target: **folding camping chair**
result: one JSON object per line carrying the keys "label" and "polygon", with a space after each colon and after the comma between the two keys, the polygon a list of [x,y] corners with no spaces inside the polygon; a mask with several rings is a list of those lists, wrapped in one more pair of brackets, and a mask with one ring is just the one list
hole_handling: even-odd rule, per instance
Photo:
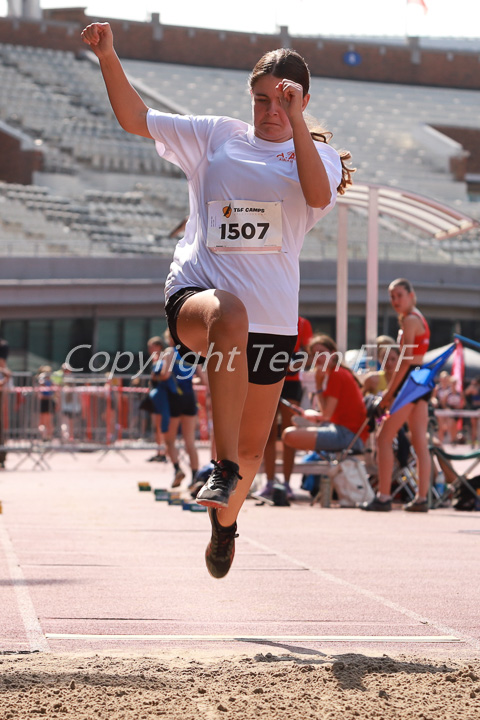
{"label": "folding camping chair", "polygon": [[[473,479],[468,477],[479,463],[480,465],[480,450],[475,451],[465,454],[456,454],[448,453],[440,447],[435,445],[430,445],[429,449],[432,459],[432,465],[436,461],[440,469],[444,473],[447,483],[447,487],[443,493],[438,493],[432,483],[431,490],[433,497],[431,503],[433,508],[438,508],[451,498],[455,492],[463,487],[471,494],[476,501],[479,497],[476,490],[468,481]],[[456,471],[452,464],[452,461],[464,461],[473,460],[464,472],[460,473]]]}

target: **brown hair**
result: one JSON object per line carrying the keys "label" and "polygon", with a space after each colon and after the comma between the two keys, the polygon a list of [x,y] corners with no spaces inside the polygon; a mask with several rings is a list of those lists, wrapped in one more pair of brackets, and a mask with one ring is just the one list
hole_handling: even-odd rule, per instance
{"label": "brown hair", "polygon": [[[415,306],[417,302],[416,294],[413,287],[410,281],[404,278],[397,278],[389,284],[388,289],[390,291],[397,287],[402,287],[409,293],[413,293],[413,300]],[[400,319],[403,316],[399,316]]]}
{"label": "brown hair", "polygon": [[390,283],[388,288],[389,290],[394,288],[395,287],[401,286],[405,288],[408,293],[414,293],[414,290],[412,285],[409,280],[408,280],[404,278],[398,278],[396,279]]}
{"label": "brown hair", "polygon": [[[301,85],[303,89],[303,98],[308,94],[310,86],[310,72],[307,64],[303,57],[296,51],[288,48],[282,48],[265,53],[257,62],[248,79],[248,86],[251,91],[259,78],[270,74],[280,79],[285,78],[293,81]],[[346,189],[352,185],[352,175],[356,168],[347,167],[346,163],[351,160],[351,153],[346,150],[339,150],[342,169],[342,177],[336,192],[343,195]],[[319,125],[315,119],[308,117],[306,122],[313,140],[328,143],[334,134]]]}
{"label": "brown hair", "polygon": [[[329,336],[325,334],[319,334],[314,336],[313,336],[308,344],[308,351],[311,353],[313,346],[317,344],[320,344],[325,346],[331,355],[338,354],[339,360],[343,353],[339,353],[337,346],[334,340]],[[349,371],[352,375],[359,386],[362,387],[361,383],[355,374],[349,366],[345,364],[346,363],[342,360],[337,364],[337,368],[341,367]]]}
{"label": "brown hair", "polygon": [[149,338],[147,342],[147,347],[150,346],[157,346],[162,348],[162,350],[164,346],[164,342],[163,342],[161,337],[159,336],[154,336],[150,338]]}
{"label": "brown hair", "polygon": [[387,335],[380,335],[376,338],[375,342],[377,346],[377,350],[380,347],[384,346],[395,345],[397,344],[396,340],[392,337]]}

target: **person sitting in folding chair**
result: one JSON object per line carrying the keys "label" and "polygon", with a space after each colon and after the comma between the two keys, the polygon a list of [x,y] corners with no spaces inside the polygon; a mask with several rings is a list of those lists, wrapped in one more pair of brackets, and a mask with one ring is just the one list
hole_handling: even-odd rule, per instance
{"label": "person sitting in folding chair", "polygon": [[282,437],[285,445],[301,450],[314,450],[319,453],[342,451],[351,444],[362,424],[364,428],[351,447],[352,452],[363,452],[365,442],[368,437],[367,414],[360,383],[350,368],[343,364],[335,343],[328,335],[318,335],[313,337],[309,345],[309,351],[314,356],[315,376],[317,390],[316,395],[322,410],[308,409],[303,411],[303,416],[313,424],[306,427],[290,427],[285,430]]}
{"label": "person sitting in folding chair", "polygon": [[[410,431],[411,441],[416,453],[417,461],[418,487],[416,496],[403,509],[410,512],[428,512],[428,494],[430,483],[431,460],[429,452],[427,435],[429,394],[425,393],[422,397],[407,403],[383,420],[377,438],[378,488],[376,497],[370,502],[361,506],[364,511],[388,511],[392,510],[391,495],[391,488],[394,463],[393,442],[400,428],[407,422]],[[387,409],[391,406],[400,389],[414,369],[422,364],[423,358],[429,346],[430,332],[427,322],[416,306],[416,297],[411,283],[402,277],[393,281],[389,287],[391,303],[398,315],[400,328],[398,339],[401,360],[394,375],[382,396],[382,406]]]}

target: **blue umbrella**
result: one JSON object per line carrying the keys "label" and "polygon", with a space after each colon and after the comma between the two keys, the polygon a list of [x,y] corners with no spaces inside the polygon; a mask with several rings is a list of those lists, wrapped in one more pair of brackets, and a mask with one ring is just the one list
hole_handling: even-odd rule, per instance
{"label": "blue umbrella", "polygon": [[420,367],[411,372],[404,384],[403,384],[390,409],[390,414],[392,414],[407,404],[429,393],[435,387],[435,377],[448,358],[453,352],[455,348],[455,343],[452,343],[447,349],[438,356]]}

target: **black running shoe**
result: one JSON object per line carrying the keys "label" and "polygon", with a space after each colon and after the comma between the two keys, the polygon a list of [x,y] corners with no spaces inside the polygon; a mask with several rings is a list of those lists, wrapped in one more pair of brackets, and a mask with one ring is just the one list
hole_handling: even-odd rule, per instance
{"label": "black running shoe", "polygon": [[236,523],[228,527],[224,527],[219,524],[217,517],[217,511],[213,508],[208,508],[209,517],[212,525],[212,532],[211,539],[206,549],[205,556],[206,565],[211,576],[218,579],[222,578],[226,576],[233,562],[235,551],[235,540],[238,536]]}
{"label": "black running shoe", "polygon": [[166,455],[161,453],[158,453],[147,460],[147,462],[160,462],[165,463],[168,461]]}
{"label": "black running shoe", "polygon": [[369,502],[365,502],[358,507],[363,510],[367,511],[382,512],[390,512],[392,509],[392,505],[391,500],[382,501],[376,496]]}
{"label": "black running shoe", "polygon": [[173,481],[171,487],[172,489],[180,486],[182,482],[182,481],[185,477],[185,474],[181,468],[177,468],[179,469],[175,470]]}
{"label": "black running shoe", "polygon": [[230,495],[234,492],[238,481],[241,477],[239,474],[239,465],[228,460],[222,460],[218,462],[211,460],[215,467],[207,481],[197,494],[196,499],[199,504],[209,507],[218,508],[227,508]]}

